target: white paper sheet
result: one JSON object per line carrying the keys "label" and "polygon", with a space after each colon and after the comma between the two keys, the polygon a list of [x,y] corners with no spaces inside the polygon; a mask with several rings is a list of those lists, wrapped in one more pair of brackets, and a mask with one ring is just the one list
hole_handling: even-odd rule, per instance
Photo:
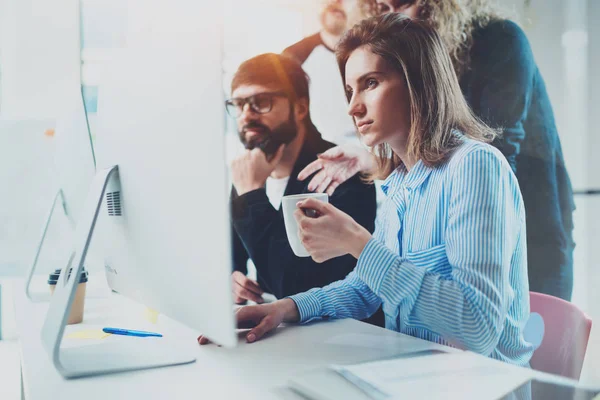
{"label": "white paper sheet", "polygon": [[405,357],[346,366],[335,365],[331,367],[348,380],[362,389],[370,398],[377,399],[415,398],[420,394],[427,393],[428,399],[469,398],[494,398],[502,395],[502,389],[495,387],[494,382],[498,379],[498,375],[504,373],[505,369],[482,357],[468,352],[462,353],[452,353],[409,357]]}

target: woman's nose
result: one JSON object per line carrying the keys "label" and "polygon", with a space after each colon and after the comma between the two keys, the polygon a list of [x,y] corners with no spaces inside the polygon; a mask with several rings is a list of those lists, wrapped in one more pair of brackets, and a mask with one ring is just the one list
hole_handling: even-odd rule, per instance
{"label": "woman's nose", "polygon": [[366,109],[363,102],[362,101],[358,95],[353,95],[351,99],[350,100],[348,108],[348,114],[353,117],[357,116],[364,115]]}

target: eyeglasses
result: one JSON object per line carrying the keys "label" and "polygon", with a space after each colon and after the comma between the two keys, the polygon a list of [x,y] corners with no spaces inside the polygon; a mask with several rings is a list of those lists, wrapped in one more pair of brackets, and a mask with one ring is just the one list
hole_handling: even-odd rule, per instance
{"label": "eyeglasses", "polygon": [[272,110],[273,100],[276,97],[288,97],[284,92],[265,92],[264,93],[260,93],[244,98],[231,98],[225,102],[227,113],[234,118],[238,118],[243,112],[245,105],[248,104],[253,112],[260,114],[266,114]]}

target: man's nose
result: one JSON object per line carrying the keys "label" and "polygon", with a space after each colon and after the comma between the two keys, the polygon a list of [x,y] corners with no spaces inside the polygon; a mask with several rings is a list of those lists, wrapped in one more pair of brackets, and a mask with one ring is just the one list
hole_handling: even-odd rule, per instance
{"label": "man's nose", "polygon": [[240,115],[237,119],[244,125],[252,121],[257,121],[259,118],[259,114],[256,113],[249,104],[245,104]]}
{"label": "man's nose", "polygon": [[242,108],[241,115],[243,117],[255,117],[258,115],[251,106],[250,103],[245,103]]}

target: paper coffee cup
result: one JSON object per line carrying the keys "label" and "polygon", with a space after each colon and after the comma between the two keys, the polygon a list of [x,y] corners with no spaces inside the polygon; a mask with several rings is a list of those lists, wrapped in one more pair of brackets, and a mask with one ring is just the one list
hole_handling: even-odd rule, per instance
{"label": "paper coffee cup", "polygon": [[[85,298],[86,286],[88,279],[88,272],[84,269],[80,275],[78,284],[73,302],[71,306],[71,310],[67,324],[74,324],[81,323],[83,319],[84,303]],[[56,285],[59,280],[61,269],[57,269],[49,275],[48,282],[51,294],[55,292]]]}
{"label": "paper coffee cup", "polygon": [[297,203],[308,198],[314,198],[323,202],[328,203],[328,195],[325,193],[308,193],[303,194],[284,196],[282,199],[282,208],[287,237],[290,245],[295,255],[299,257],[308,257],[310,255],[302,244],[298,235],[299,231],[296,219],[294,217],[294,213],[298,207],[297,208]]}

